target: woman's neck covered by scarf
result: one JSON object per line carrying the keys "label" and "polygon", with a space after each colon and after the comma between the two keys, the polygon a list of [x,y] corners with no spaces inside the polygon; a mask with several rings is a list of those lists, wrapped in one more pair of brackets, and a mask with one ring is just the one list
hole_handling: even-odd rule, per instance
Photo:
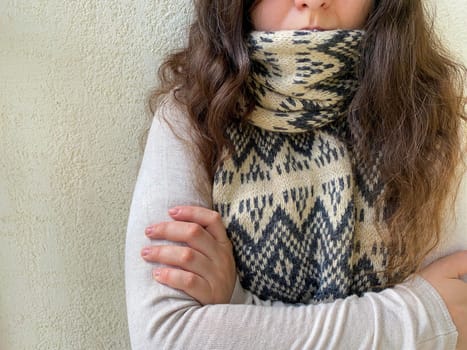
{"label": "woman's neck covered by scarf", "polygon": [[345,140],[348,134],[346,111],[358,86],[356,72],[360,56],[359,49],[364,32],[356,30],[338,30],[322,32],[301,31],[253,32],[249,38],[251,57],[251,75],[248,81],[248,88],[256,103],[247,118],[247,123],[235,121],[225,131],[233,146],[215,174],[213,189],[214,208],[221,214],[229,236],[233,244],[238,273],[243,287],[265,299],[297,303],[321,302],[378,289],[385,285],[386,250],[376,226],[376,201],[383,189],[376,164],[360,164]]}
{"label": "woman's neck covered by scarf", "polygon": [[252,32],[249,37],[249,45],[252,69],[248,83],[249,91],[255,98],[255,107],[248,119],[252,124],[267,130],[283,132],[305,132],[335,121],[344,115],[358,85],[356,73],[360,55],[360,45],[364,32],[360,30],[336,30],[318,32],[304,31]]}

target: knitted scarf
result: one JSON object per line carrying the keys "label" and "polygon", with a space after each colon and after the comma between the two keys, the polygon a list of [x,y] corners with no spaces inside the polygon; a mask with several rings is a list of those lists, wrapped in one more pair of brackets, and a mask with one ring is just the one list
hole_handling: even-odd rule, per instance
{"label": "knitted scarf", "polygon": [[226,134],[234,146],[216,172],[213,187],[213,206],[221,215],[233,245],[238,273],[242,286],[266,300],[279,300],[291,303],[317,303],[377,289],[385,283],[382,272],[386,265],[386,250],[376,229],[375,203],[383,188],[375,166],[357,164],[357,158],[345,142],[348,131],[345,113],[357,87],[356,68],[359,57],[359,45],[364,32],[339,30],[321,32],[301,31],[253,32],[249,39],[252,67],[252,72],[248,82],[249,90],[256,102],[253,110],[247,117],[248,122],[234,122],[227,127]]}

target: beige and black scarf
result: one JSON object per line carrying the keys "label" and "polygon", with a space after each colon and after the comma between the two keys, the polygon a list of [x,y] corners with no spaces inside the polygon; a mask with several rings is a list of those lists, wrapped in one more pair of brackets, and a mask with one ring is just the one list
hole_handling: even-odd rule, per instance
{"label": "beige and black scarf", "polygon": [[376,167],[359,164],[346,141],[348,132],[346,120],[346,111],[357,87],[356,70],[359,58],[359,48],[363,32],[338,30],[321,32],[299,31],[253,32],[250,36],[252,71],[248,84],[256,104],[246,123],[236,122],[229,126],[226,131],[235,148],[219,168],[215,176],[213,191],[214,206],[221,214],[234,247],[237,268],[242,286],[264,299],[296,303],[310,303],[327,301],[376,289],[384,283],[378,271],[383,270],[386,264],[386,252],[375,224],[375,202],[383,189]]}

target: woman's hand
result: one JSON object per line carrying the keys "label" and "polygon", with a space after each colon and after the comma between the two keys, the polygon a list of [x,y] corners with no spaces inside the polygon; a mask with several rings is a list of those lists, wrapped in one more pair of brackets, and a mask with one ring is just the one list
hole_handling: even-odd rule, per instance
{"label": "woman's hand", "polygon": [[467,274],[467,251],[462,251],[442,258],[436,261],[421,271],[420,275],[428,281],[436,289],[443,299],[458,331],[458,340],[457,349],[467,349],[467,284],[461,280],[461,276]]}
{"label": "woman's hand", "polygon": [[169,210],[169,214],[175,221],[156,224],[147,228],[145,233],[151,239],[155,239],[186,243],[187,246],[168,245],[164,246],[151,246],[143,248],[142,255],[146,261],[164,264],[169,266],[153,270],[153,276],[157,281],[166,285],[183,291],[197,300],[203,305],[229,303],[236,282],[236,272],[231,243],[227,236],[226,231],[220,216],[217,212],[201,207],[187,206],[181,206]]}

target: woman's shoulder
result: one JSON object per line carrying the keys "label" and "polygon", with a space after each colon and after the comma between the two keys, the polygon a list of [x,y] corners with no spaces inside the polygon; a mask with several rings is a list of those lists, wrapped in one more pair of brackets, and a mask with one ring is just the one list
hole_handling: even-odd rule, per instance
{"label": "woman's shoulder", "polygon": [[196,139],[197,136],[191,123],[187,109],[177,98],[173,91],[162,96],[158,102],[154,115],[145,150],[145,153],[156,153],[170,159],[170,167],[178,169],[173,176],[179,176],[184,173],[188,182],[188,174],[196,174],[196,180],[193,186],[206,203],[210,203],[211,194],[211,190],[209,178],[199,159],[199,154]]}
{"label": "woman's shoulder", "polygon": [[154,110],[153,118],[151,126],[151,130],[158,129],[163,129],[165,137],[175,138],[186,143],[193,143],[195,136],[193,133],[193,129],[186,106],[177,98],[175,91],[172,91],[160,96],[155,105]]}
{"label": "woman's shoulder", "polygon": [[172,123],[184,125],[189,123],[188,112],[185,105],[180,100],[176,95],[176,90],[171,90],[171,91],[160,96],[157,101],[155,105],[154,118],[156,120],[161,120],[167,123]]}

